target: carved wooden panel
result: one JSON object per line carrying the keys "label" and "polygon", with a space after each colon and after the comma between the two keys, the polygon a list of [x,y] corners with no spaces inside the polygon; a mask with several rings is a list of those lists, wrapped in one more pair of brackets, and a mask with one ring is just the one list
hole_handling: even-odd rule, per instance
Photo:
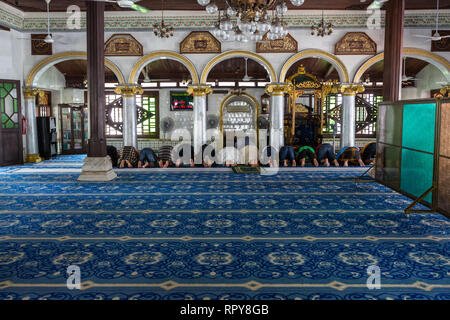
{"label": "carved wooden panel", "polygon": [[272,41],[267,38],[267,32],[263,37],[263,41],[256,43],[256,53],[298,53],[298,42],[289,34],[282,39],[276,40],[272,40]]}
{"label": "carved wooden panel", "polygon": [[48,34],[32,34],[31,37],[31,49],[32,55],[51,55],[53,54],[52,49],[52,43],[46,43],[44,40],[47,35]]}
{"label": "carved wooden panel", "polygon": [[130,34],[115,34],[109,38],[105,44],[105,56],[143,56],[143,46]]}
{"label": "carved wooden panel", "polygon": [[[450,38],[444,38],[438,41],[431,41],[431,51],[434,52],[450,52]],[[444,37],[445,36],[450,36],[450,30],[439,30],[439,34]],[[432,34],[436,33],[433,29]]]}
{"label": "carved wooden panel", "polygon": [[377,55],[377,45],[368,35],[363,32],[348,32],[343,38],[336,43],[335,48],[335,55]]}
{"label": "carved wooden panel", "polygon": [[214,37],[210,32],[204,31],[192,31],[180,44],[180,53],[182,54],[197,53],[195,54],[210,53],[221,53],[221,42]]}

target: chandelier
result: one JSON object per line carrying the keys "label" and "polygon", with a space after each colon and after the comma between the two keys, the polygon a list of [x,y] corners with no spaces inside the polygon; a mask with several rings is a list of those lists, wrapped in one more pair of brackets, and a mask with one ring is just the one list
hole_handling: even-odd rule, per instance
{"label": "chandelier", "polygon": [[155,35],[156,36],[160,38],[168,38],[173,36],[174,35],[174,31],[173,26],[169,25],[171,24],[166,24],[164,20],[164,0],[162,0],[162,18],[160,22],[153,24],[153,31]]}
{"label": "chandelier", "polygon": [[315,35],[323,37],[326,35],[331,35],[333,31],[333,27],[332,23],[328,22],[329,23],[325,23],[324,19],[323,10],[322,12],[322,17],[321,22],[316,25],[317,24],[312,24],[311,29],[311,35]]}
{"label": "chandelier", "polygon": [[[209,0],[196,0],[199,4],[206,7],[206,11],[210,14],[214,14],[219,13],[219,17],[212,34],[224,41],[237,41],[241,42],[256,41],[261,41],[266,32],[268,40],[275,40],[284,38],[288,33],[287,25],[283,20],[284,15],[288,12],[288,8],[284,0],[224,0],[226,9],[224,14],[222,15],[217,5]],[[304,0],[289,0],[294,6],[301,6],[304,2]]]}

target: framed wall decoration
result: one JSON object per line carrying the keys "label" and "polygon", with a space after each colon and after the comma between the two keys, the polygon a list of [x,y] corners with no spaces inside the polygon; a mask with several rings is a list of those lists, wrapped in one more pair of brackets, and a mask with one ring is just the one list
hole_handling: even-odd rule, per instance
{"label": "framed wall decoration", "polygon": [[269,41],[267,37],[267,32],[263,37],[263,42],[256,42],[256,52],[259,53],[298,53],[298,43],[290,34],[286,35],[283,39]]}
{"label": "framed wall decoration", "polygon": [[105,56],[143,56],[143,48],[142,44],[137,41],[131,34],[115,34],[106,41],[105,46]]}
{"label": "framed wall decoration", "polygon": [[221,53],[221,42],[214,37],[210,32],[206,31],[192,31],[180,44],[180,54],[192,54],[215,53]]}
{"label": "framed wall decoration", "polygon": [[347,32],[345,36],[338,41],[335,46],[335,55],[377,55],[377,45],[366,33],[362,32]]}
{"label": "framed wall decoration", "polygon": [[[438,41],[431,41],[431,51],[434,52],[450,52],[450,38],[444,38]],[[450,30],[439,30],[439,34],[443,37],[446,36],[450,36]],[[432,36],[435,32],[435,30],[432,30]]]}
{"label": "framed wall decoration", "polygon": [[32,34],[31,37],[31,51],[32,55],[51,55],[53,54],[52,47],[52,43],[46,43],[44,40],[47,35],[48,34]]}

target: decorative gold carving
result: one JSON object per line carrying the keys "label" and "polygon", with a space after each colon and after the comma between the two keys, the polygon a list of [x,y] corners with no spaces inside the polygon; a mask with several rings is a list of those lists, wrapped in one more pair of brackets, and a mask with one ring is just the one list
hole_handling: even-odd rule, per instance
{"label": "decorative gold carving", "polygon": [[322,83],[322,89],[321,96],[322,98],[326,98],[330,93],[335,94],[337,94],[338,93],[340,88],[337,80],[333,80],[335,81],[331,81]]}
{"label": "decorative gold carving", "polygon": [[345,85],[341,85],[340,90],[342,94],[347,95],[355,95],[358,93],[362,93],[365,91],[365,87],[361,84],[347,84]]}
{"label": "decorative gold carving", "polygon": [[211,87],[206,85],[196,85],[188,87],[187,92],[195,96],[206,96],[212,93],[213,91]]}
{"label": "decorative gold carving", "polygon": [[302,104],[296,104],[295,107],[295,112],[298,113],[308,113],[309,111],[308,107]]}
{"label": "decorative gold carving", "polygon": [[335,48],[335,55],[377,55],[377,45],[366,33],[362,32],[348,32],[343,38],[336,43]]}
{"label": "decorative gold carving", "polygon": [[143,56],[143,46],[130,34],[115,34],[106,41],[105,46],[105,56]]}
{"label": "decorative gold carving", "polygon": [[133,97],[137,95],[138,94],[143,94],[144,91],[140,86],[136,85],[130,85],[126,84],[124,85],[123,85],[116,87],[114,91],[117,95],[121,95],[124,97]]}
{"label": "decorative gold carving", "polygon": [[47,34],[32,34],[31,37],[31,54],[34,55],[52,55],[53,53],[52,47],[52,43],[48,43],[43,40],[47,37]]}
{"label": "decorative gold carving", "polygon": [[292,91],[293,89],[293,85],[291,84],[284,83],[281,83],[277,84],[270,84],[266,86],[265,92],[270,95],[283,95],[288,93]]}
{"label": "decorative gold carving", "polygon": [[289,77],[286,82],[291,83],[293,83],[293,80],[297,77],[301,75],[301,76],[305,76],[310,78],[315,82],[319,82],[319,81],[316,76],[315,76],[312,74],[308,74],[306,71],[305,67],[301,64],[298,69],[298,72]]}
{"label": "decorative gold carving", "polygon": [[195,54],[210,53],[221,53],[221,42],[214,37],[210,32],[204,31],[192,31],[180,44],[180,53],[182,54],[197,53]]}
{"label": "decorative gold carving", "polygon": [[28,154],[27,156],[26,154],[25,162],[28,163],[38,163],[43,161],[43,160],[40,156],[39,154]]}
{"label": "decorative gold carving", "polygon": [[23,90],[24,99],[35,99],[36,95],[39,95],[41,98],[45,96],[45,92],[42,90],[37,88],[29,87],[24,87]]}
{"label": "decorative gold carving", "polygon": [[50,96],[50,93],[44,91],[44,93],[43,95],[39,95],[38,100],[38,105],[45,106],[50,106],[49,100]]}
{"label": "decorative gold carving", "polygon": [[309,81],[305,81],[300,83],[299,83],[294,86],[299,89],[319,89],[321,86],[321,84],[317,82]]}
{"label": "decorative gold carving", "polygon": [[298,69],[298,73],[296,74],[301,75],[307,74],[306,73],[305,67],[301,64]]}
{"label": "decorative gold carving", "polygon": [[298,42],[289,34],[284,37],[284,38],[276,40],[269,40],[266,33],[263,37],[262,41],[256,43],[256,52],[259,53],[298,53]]}
{"label": "decorative gold carving", "polygon": [[440,89],[440,93],[442,96],[440,97],[446,97],[446,96],[450,97],[450,85],[447,85],[443,87]]}

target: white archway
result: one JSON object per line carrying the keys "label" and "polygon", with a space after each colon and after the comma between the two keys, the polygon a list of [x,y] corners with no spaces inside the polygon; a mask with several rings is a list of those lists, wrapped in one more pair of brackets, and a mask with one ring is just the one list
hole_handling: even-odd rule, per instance
{"label": "white archway", "polygon": [[215,57],[207,64],[202,73],[201,78],[201,83],[206,83],[209,74],[212,69],[219,63],[226,60],[233,58],[243,58],[247,57],[257,62],[264,67],[268,74],[271,82],[277,82],[277,76],[275,71],[270,62],[261,56],[257,54],[247,51],[227,51]]}
{"label": "white archway", "polygon": [[279,78],[280,83],[286,81],[287,74],[289,70],[294,64],[300,60],[307,58],[319,58],[327,61],[333,65],[336,69],[339,75],[341,82],[345,83],[349,83],[349,75],[347,70],[345,66],[341,60],[332,54],[321,50],[315,49],[306,49],[294,55],[287,60],[283,66]]}
{"label": "white archway", "polygon": [[146,55],[139,60],[135,65],[132,70],[129,78],[128,83],[133,84],[137,83],[139,78],[140,74],[144,68],[146,66],[152,62],[157,60],[164,59],[168,59],[177,61],[184,65],[187,68],[191,75],[192,81],[194,84],[199,82],[198,74],[194,65],[191,61],[182,55],[175,52],[169,51],[157,51]]}
{"label": "white archway", "polygon": [[[57,64],[64,61],[75,60],[87,60],[87,52],[66,52],[64,53],[56,54],[46,58],[33,67],[27,78],[26,82],[26,86],[31,87],[36,86],[38,80],[48,69]],[[121,84],[125,83],[125,79],[119,67],[109,60],[105,58],[105,64],[115,75],[120,85]]]}
{"label": "white archway", "polygon": [[[403,57],[414,58],[422,60],[427,62],[433,65],[439,69],[444,75],[448,82],[450,83],[450,62],[442,57],[427,51],[421,49],[411,48],[404,48],[402,52],[403,52]],[[361,79],[365,72],[370,69],[373,65],[383,60],[384,60],[384,52],[383,52],[369,59],[364,63],[361,66],[357,71],[354,78],[353,82],[357,83],[361,82]]]}

